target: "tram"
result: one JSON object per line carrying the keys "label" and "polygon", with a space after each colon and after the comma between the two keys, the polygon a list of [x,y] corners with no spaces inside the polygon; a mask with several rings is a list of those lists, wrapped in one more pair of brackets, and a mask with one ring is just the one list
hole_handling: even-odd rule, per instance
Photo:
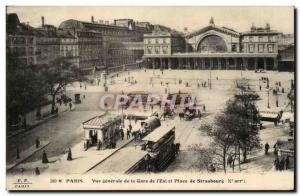
{"label": "tram", "polygon": [[134,173],[155,172],[159,172],[164,170],[171,162],[175,157],[179,149],[179,144],[174,144],[175,138],[175,127],[168,125],[162,125],[154,130],[142,139],[141,144],[137,146],[131,146],[125,147],[121,149],[115,154],[89,172],[94,174],[103,173],[121,173],[130,174]]}
{"label": "tram", "polygon": [[164,170],[175,157],[176,151],[176,145],[174,144],[175,138],[175,127],[173,126],[167,125],[163,125],[159,127],[142,139],[141,149],[147,151],[148,153],[145,157],[145,158],[144,162],[146,166],[145,170],[151,172],[158,172]]}

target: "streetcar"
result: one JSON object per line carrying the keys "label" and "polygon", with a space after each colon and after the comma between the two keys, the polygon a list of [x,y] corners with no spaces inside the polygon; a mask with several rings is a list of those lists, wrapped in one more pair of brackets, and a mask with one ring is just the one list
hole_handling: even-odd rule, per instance
{"label": "streetcar", "polygon": [[176,151],[180,150],[175,147],[179,145],[174,144],[175,138],[175,127],[173,126],[167,125],[163,125],[159,127],[142,139],[142,143],[141,146],[142,150],[144,150],[148,152],[148,153],[145,157],[144,163],[146,166],[146,171],[151,172],[158,172],[164,170],[170,163],[175,157]]}
{"label": "streetcar", "polygon": [[145,129],[145,133],[142,134],[146,135],[148,133],[152,132],[155,129],[160,126],[161,126],[161,122],[159,118],[156,116],[153,116],[149,117],[145,120],[141,122],[141,126],[144,131]]}
{"label": "streetcar", "polygon": [[175,127],[170,125],[162,125],[153,131],[143,138],[140,144],[136,146],[129,145],[124,147],[117,152],[102,163],[97,166],[92,170],[88,173],[98,174],[99,173],[117,173],[130,174],[135,173],[154,172],[158,172],[162,171],[172,162],[179,150],[179,144],[174,144],[175,138]]}

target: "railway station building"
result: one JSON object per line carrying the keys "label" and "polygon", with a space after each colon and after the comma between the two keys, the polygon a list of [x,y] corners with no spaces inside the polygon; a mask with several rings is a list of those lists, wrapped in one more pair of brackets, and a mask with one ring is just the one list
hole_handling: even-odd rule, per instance
{"label": "railway station building", "polygon": [[279,53],[279,40],[282,36],[282,33],[271,29],[270,25],[267,23],[264,28],[256,28],[253,24],[249,32],[238,32],[232,29],[215,25],[213,18],[211,18],[208,26],[187,34],[181,33],[173,30],[169,31],[155,31],[155,28],[150,34],[144,34],[144,57],[147,61],[148,68],[173,69],[218,69],[222,70],[231,69],[256,70],[254,69],[277,70],[278,68],[278,63],[282,64]]}

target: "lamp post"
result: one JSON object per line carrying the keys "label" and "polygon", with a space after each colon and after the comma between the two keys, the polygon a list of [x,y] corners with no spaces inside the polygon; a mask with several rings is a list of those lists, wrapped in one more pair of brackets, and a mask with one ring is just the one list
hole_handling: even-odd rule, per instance
{"label": "lamp post", "polygon": [[267,90],[268,94],[268,106],[266,107],[270,108],[269,97],[269,89]]}
{"label": "lamp post", "polygon": [[210,81],[209,86],[210,84],[210,91],[212,89],[211,80],[211,68],[210,70]]}
{"label": "lamp post", "polygon": [[278,100],[278,96],[279,88],[277,86],[276,91],[276,107],[279,107]]}

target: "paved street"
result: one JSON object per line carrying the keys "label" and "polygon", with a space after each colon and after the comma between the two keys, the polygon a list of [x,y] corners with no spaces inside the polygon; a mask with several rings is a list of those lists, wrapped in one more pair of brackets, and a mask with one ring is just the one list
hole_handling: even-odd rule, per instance
{"label": "paved street", "polygon": [[[178,117],[172,120],[176,128],[176,142],[180,142],[182,150],[180,154],[167,170],[168,172],[178,171],[182,169],[192,171],[197,168],[197,161],[200,157],[197,156],[189,149],[194,146],[205,148],[210,145],[210,140],[200,129],[201,121],[212,119],[215,114],[223,109],[226,102],[236,91],[235,84],[235,80],[241,78],[241,71],[212,71],[212,89],[201,87],[197,89],[197,81],[207,81],[209,78],[209,70],[165,70],[162,75],[160,71],[155,70],[155,78],[153,86],[150,83],[150,78],[154,76],[153,70],[139,70],[134,71],[121,73],[118,77],[114,79],[115,83],[111,85],[108,78],[109,88],[109,92],[116,93],[136,91],[142,90],[163,95],[166,87],[171,92],[189,92],[196,95],[199,107],[205,104],[207,113],[206,117],[189,121],[180,121]],[[77,104],[74,110],[63,113],[56,118],[52,119],[37,127],[25,133],[8,140],[8,147],[7,160],[12,159],[16,154],[16,143],[18,143],[21,150],[28,148],[34,144],[35,137],[38,136],[42,140],[51,142],[45,149],[49,158],[56,160],[58,156],[64,154],[67,148],[74,146],[82,141],[83,132],[80,126],[82,122],[94,116],[103,113],[99,109],[99,101],[104,92],[103,85],[100,86],[87,84],[87,89],[80,88],[79,83],[75,83],[67,87],[67,93],[71,98],[75,92],[81,93],[82,104]],[[285,106],[288,102],[286,95],[290,87],[290,81],[293,77],[292,73],[269,72],[261,74],[248,71],[243,71],[242,75],[250,80],[251,88],[259,89],[259,84],[258,79],[264,76],[268,76],[270,80],[270,87],[275,86],[275,82],[279,74],[281,74],[281,84],[285,89],[285,94],[279,96],[280,108]],[[270,140],[270,136],[274,136],[272,143],[280,136],[284,134],[279,127],[275,129],[271,128],[262,132],[262,143]],[[259,108],[266,108],[267,104],[265,86],[267,84],[262,84],[263,88],[261,92],[257,92],[264,98],[257,103]],[[43,152],[37,152],[24,163],[36,162],[41,159]],[[275,108],[275,103],[276,97],[270,92],[270,102],[271,108]],[[132,84],[124,82],[126,77],[132,77],[138,83]],[[174,81],[182,78],[183,84],[172,83],[169,81]],[[187,88],[185,82],[191,83]],[[120,114],[120,110],[112,112]],[[168,87],[165,82],[169,82]],[[125,111],[126,114],[131,111]]]}

